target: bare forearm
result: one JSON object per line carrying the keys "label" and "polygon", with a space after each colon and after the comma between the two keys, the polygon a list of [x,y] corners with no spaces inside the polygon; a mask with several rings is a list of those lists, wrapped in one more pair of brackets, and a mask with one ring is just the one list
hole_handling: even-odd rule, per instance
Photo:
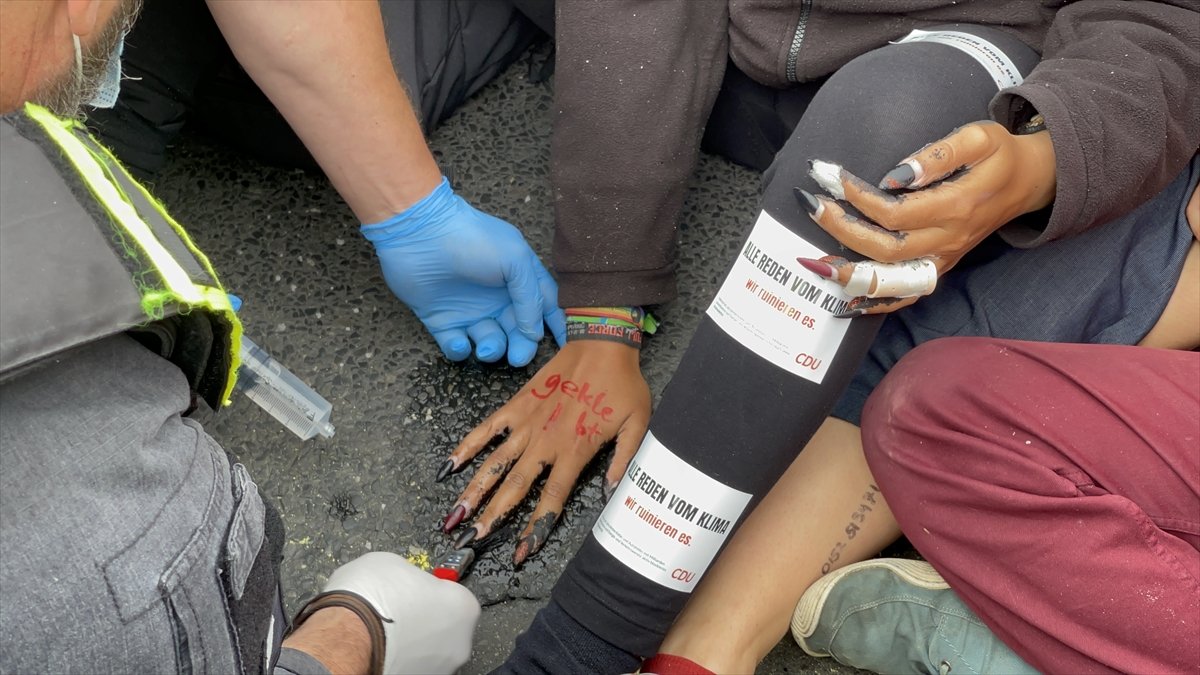
{"label": "bare forearm", "polygon": [[209,8],[239,61],[293,127],[357,217],[364,223],[381,221],[401,211],[427,195],[439,183],[440,171],[427,147],[417,118],[391,64],[378,3],[360,0],[208,0]]}

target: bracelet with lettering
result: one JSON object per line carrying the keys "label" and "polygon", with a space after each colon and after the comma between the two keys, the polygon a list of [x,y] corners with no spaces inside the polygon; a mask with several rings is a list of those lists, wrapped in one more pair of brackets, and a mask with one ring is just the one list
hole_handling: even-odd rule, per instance
{"label": "bracelet with lettering", "polygon": [[642,331],[635,326],[619,325],[615,322],[601,322],[577,321],[567,317],[567,341],[594,340],[617,342],[640,350],[643,343]]}

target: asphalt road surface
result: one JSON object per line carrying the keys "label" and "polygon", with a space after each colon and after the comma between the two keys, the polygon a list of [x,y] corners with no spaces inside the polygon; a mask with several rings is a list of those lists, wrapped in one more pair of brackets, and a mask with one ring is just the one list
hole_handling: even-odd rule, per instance
{"label": "asphalt road surface", "polygon": [[[262,491],[279,507],[289,532],[282,572],[289,614],[339,565],[371,550],[390,550],[418,560],[447,552],[451,539],[435,529],[472,473],[467,470],[439,485],[432,480],[451,448],[483,418],[506,401],[551,355],[547,340],[534,363],[523,369],[446,362],[418,320],[385,288],[370,245],[358,234],[357,223],[323,175],[263,166],[197,136],[186,135],[152,188],[210,256],[227,287],[246,301],[241,313],[249,336],[332,402],[335,436],[302,442],[243,396],[208,426],[211,433],[246,464]],[[548,175],[552,83],[530,83],[524,58],[432,134],[431,144],[460,194],[481,208],[515,224],[547,262],[552,238],[552,200]],[[679,263],[680,297],[661,313],[666,325],[643,350],[642,366],[656,398],[665,385],[755,214],[759,176],[717,157],[704,156],[693,182],[682,217]],[[584,475],[547,545],[518,572],[511,567],[512,541],[480,560],[466,582],[485,607],[473,659],[461,672],[483,674],[502,661],[599,513],[605,454]],[[850,673],[854,670],[806,656],[787,636],[757,671],[761,673]],[[516,514],[524,523],[531,506]]]}

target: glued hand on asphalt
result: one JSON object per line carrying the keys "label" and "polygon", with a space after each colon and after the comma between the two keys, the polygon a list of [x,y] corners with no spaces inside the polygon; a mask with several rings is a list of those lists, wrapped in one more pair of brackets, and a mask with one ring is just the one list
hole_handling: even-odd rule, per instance
{"label": "glued hand on asphalt", "polygon": [[497,436],[506,436],[481,465],[444,520],[443,529],[448,533],[474,515],[476,519],[454,542],[457,549],[494,534],[531,491],[533,485],[545,471],[549,471],[530,521],[523,527],[513,560],[518,566],[544,545],[583,469],[602,446],[615,439],[615,453],[604,478],[606,496],[611,494],[647,431],[651,404],[649,388],[639,370],[639,350],[623,344],[596,340],[579,340],[568,343],[506,404],[468,434],[448,458],[437,480],[464,466]]}
{"label": "glued hand on asphalt", "polygon": [[[995,122],[976,122],[962,127],[901,161],[876,187],[830,162],[814,160],[810,174],[829,195],[813,195],[797,188],[797,196],[815,222],[845,246],[873,260],[886,263],[931,259],[939,275],[950,269],[977,244],[1014,218],[1046,207],[1053,201],[1056,185],[1055,155],[1048,131],[1016,136]],[[865,293],[849,306],[847,316],[893,311],[915,302],[916,297],[867,298]],[[844,208],[849,203],[863,218]]]}

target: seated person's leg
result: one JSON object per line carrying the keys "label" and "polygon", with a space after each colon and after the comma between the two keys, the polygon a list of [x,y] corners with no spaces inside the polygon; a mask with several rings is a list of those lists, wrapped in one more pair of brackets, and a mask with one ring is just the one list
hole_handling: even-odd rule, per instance
{"label": "seated person's leg", "polygon": [[[380,3],[389,47],[396,71],[407,88],[426,134],[459,108],[466,100],[507,68],[541,35],[541,31],[509,0],[406,0]],[[553,9],[552,0],[528,3],[530,11]]]}
{"label": "seated person's leg", "polygon": [[877,338],[847,390],[834,409],[833,416],[857,424],[865,401],[890,368],[913,347],[940,337],[979,336],[1050,342],[1132,344],[1148,339],[1156,346],[1187,346],[1197,324],[1196,275],[1196,241],[1183,209],[1200,181],[1200,156],[1196,157],[1166,188],[1129,214],[1076,236],[1029,249],[1013,249],[995,237],[986,240],[954,269],[939,279],[937,292],[902,311],[887,315]]}
{"label": "seated person's leg", "polygon": [[[404,85],[423,130],[428,133],[525,52],[541,33],[506,0],[399,0],[379,4],[393,67]],[[194,118],[198,127],[206,134],[268,164],[317,169],[315,161],[276,108],[232,57],[199,87]]]}
{"label": "seated person's leg", "polygon": [[[830,419],[731,542],[670,631],[662,652],[686,657],[718,672],[747,670],[766,654],[783,630],[801,592],[822,573],[825,553],[837,541],[816,535],[839,523],[823,523],[820,509],[810,504],[858,498],[853,489],[839,489],[836,482],[799,471],[809,454],[823,454],[823,461],[845,466],[861,461],[862,447],[857,425],[864,401],[893,363],[917,344],[944,335],[1004,335],[1011,338],[1075,342],[1108,340],[1131,342],[1151,327],[1148,339],[1188,349],[1200,342],[1200,250],[1183,215],[1183,196],[1191,190],[1193,210],[1200,208],[1195,182],[1200,179],[1200,165],[1193,165],[1165,190],[1128,217],[1105,226],[1103,230],[1033,252],[1002,248],[998,257],[954,271],[938,293],[887,319],[862,368]],[[1037,276],[1039,268],[1059,269],[1065,256],[1080,264],[1107,268],[1101,276],[1124,280],[1143,275],[1145,269],[1164,269],[1161,275],[1114,284],[1096,284],[1096,277],[1052,275],[1053,284]],[[831,570],[876,552],[848,546]],[[895,524],[885,508],[869,525],[873,532],[891,531]],[[1075,299],[1070,312],[1056,315],[1036,303],[1056,304],[1061,297]],[[1173,273],[1182,263],[1183,268],[1171,294]],[[862,482],[870,484],[870,472],[862,472]],[[793,541],[780,533],[792,531]]]}
{"label": "seated person's leg", "polygon": [[684,657],[716,673],[750,673],[785,633],[798,598],[821,574],[871,556],[898,537],[900,531],[866,466],[858,427],[829,417],[779,481],[748,518],[708,572],[662,644],[660,652]]}
{"label": "seated person's leg", "polygon": [[[7,672],[132,672],[153,664],[162,669],[237,672],[250,651],[260,657],[272,606],[248,606],[239,599],[257,597],[260,583],[273,599],[277,567],[264,576],[255,572],[255,560],[282,540],[269,542],[264,535],[264,505],[241,466],[231,467],[225,453],[196,423],[179,415],[190,406],[189,387],[180,369],[124,336],[115,336],[75,349],[0,384],[0,587],[0,670]],[[234,530],[242,535],[225,540]]]}
{"label": "seated person's leg", "polygon": [[[88,109],[88,126],[137,176],[145,178],[159,171],[166,161],[167,149],[189,121],[206,134],[267,163],[316,169],[316,164],[281,115],[234,59],[203,0],[148,0],[127,41],[122,60],[125,75],[120,96],[114,109]],[[518,58],[540,34],[537,28],[509,2],[489,0],[407,0],[380,4],[394,67],[407,88],[417,115],[427,133]]]}
{"label": "seated person's leg", "polygon": [[[816,381],[796,376],[766,360],[719,327],[709,316],[702,323],[650,426],[660,446],[654,456],[675,455],[696,471],[748,496],[747,509],[735,509],[732,519],[738,521],[790,465],[798,445],[815,432],[872,339],[878,323],[870,318],[847,322],[845,335],[826,350],[828,369]],[[947,47],[911,52],[903,45],[886,47],[852,62],[832,77],[819,94],[766,178],[764,211],[815,246],[830,252],[841,249],[808,218],[792,193],[795,186],[816,189],[807,174],[809,158],[824,158],[841,163],[856,174],[879,179],[898,158],[966,123],[986,117],[986,103],[996,91],[990,78],[949,77],[979,67],[970,57]],[[682,587],[658,576],[672,575],[673,564],[658,573],[634,570],[631,556],[600,544],[594,533],[585,543],[554,590],[553,602],[602,641],[641,656],[651,653],[687,597],[697,573]],[[532,632],[522,639],[509,667],[517,671],[537,666],[533,651],[559,638]],[[1026,70],[1037,56],[1009,37],[995,37]],[[822,327],[839,325],[832,308],[816,309],[811,310]],[[765,254],[788,263],[789,244],[783,244]],[[627,507],[619,489],[609,511]],[[690,571],[702,573],[711,558],[702,557]],[[940,90],[951,80],[959,83],[951,96]],[[922,63],[919,69],[899,56],[904,53]],[[535,622],[534,631],[546,632],[549,622]],[[941,101],[945,104],[928,113],[929,101]],[[861,497],[865,483],[852,491]],[[748,292],[749,303],[761,301]]]}
{"label": "seated person's leg", "polygon": [[1129,347],[1038,344],[989,340],[936,341],[911,353],[888,375],[864,411],[864,444],[871,469],[911,542],[1001,639],[1039,670],[1053,672],[1116,670],[1127,672],[1179,672],[1197,669],[1194,621],[1200,611],[1200,533],[1195,526],[1200,474],[1194,432],[1200,422],[1200,354]]}
{"label": "seated person's leg", "polygon": [[203,0],[146,0],[133,28],[127,36],[121,60],[124,77],[116,104],[112,109],[87,108],[87,123],[90,130],[138,177],[145,178],[160,171],[166,160],[168,146],[174,142],[187,120],[198,85],[224,58],[232,58]]}

